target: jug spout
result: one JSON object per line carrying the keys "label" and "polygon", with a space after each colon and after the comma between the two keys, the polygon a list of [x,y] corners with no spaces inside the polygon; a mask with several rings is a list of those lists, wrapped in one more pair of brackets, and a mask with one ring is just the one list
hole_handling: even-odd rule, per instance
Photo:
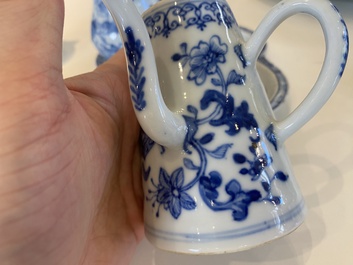
{"label": "jug spout", "polygon": [[163,99],[159,85],[157,69],[155,58],[150,38],[144,23],[137,9],[131,0],[102,0],[110,12],[118,28],[124,44],[128,69],[130,91],[132,103],[138,120],[143,130],[152,140],[165,147],[178,146],[182,147],[187,131],[187,127],[183,118],[169,110]]}

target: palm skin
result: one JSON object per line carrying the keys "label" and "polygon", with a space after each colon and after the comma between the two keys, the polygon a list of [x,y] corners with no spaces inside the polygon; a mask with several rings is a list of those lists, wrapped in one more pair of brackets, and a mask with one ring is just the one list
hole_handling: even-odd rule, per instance
{"label": "palm skin", "polygon": [[139,127],[131,107],[124,56],[121,51],[109,61],[90,73],[63,80],[61,68],[61,49],[64,12],[63,0],[0,0],[0,30],[2,37],[0,41],[0,141],[0,258],[2,265],[17,264],[35,265],[48,264],[68,265],[85,264],[128,264],[138,243],[143,238],[142,204],[143,198],[140,180],[140,164],[138,143]]}

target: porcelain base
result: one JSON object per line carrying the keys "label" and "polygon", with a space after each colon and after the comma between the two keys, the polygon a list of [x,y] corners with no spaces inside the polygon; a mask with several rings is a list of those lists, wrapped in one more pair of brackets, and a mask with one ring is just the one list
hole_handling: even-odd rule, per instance
{"label": "porcelain base", "polygon": [[257,247],[288,235],[298,228],[304,221],[306,213],[306,208],[303,202],[289,215],[282,216],[278,224],[269,224],[272,222],[264,222],[258,225],[258,231],[254,228],[251,232],[247,232],[247,229],[242,230],[238,229],[222,232],[221,235],[215,234],[200,235],[196,234],[192,235],[188,234],[175,234],[171,232],[156,230],[145,224],[145,232],[147,240],[153,245],[159,249],[170,252],[182,254],[197,255],[214,255],[231,253],[243,251]]}

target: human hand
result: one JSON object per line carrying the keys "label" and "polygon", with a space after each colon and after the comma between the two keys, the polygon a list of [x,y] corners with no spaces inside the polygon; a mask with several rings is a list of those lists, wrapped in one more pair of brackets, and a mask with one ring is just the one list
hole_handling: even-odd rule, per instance
{"label": "human hand", "polygon": [[143,236],[142,206],[143,198],[140,180],[140,165],[138,143],[139,127],[134,115],[130,100],[124,55],[121,51],[109,61],[90,73],[74,77],[64,81],[62,75],[62,34],[64,10],[63,0],[0,0],[0,163],[0,259],[2,265],[15,264],[37,265],[116,264],[128,264],[138,243]]}

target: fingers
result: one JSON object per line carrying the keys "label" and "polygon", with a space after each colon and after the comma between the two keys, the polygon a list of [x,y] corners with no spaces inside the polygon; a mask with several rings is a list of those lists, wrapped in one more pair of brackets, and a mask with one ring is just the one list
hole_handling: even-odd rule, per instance
{"label": "fingers", "polygon": [[62,35],[64,9],[63,0],[0,0],[0,88],[0,139],[3,143],[2,154],[6,153],[27,145],[42,137],[50,130],[68,108],[69,97],[64,85],[61,71]]}
{"label": "fingers", "polygon": [[117,118],[118,113],[128,113],[132,116],[130,109],[130,95],[127,77],[127,70],[125,60],[124,51],[120,50],[109,60],[95,69],[92,73],[88,73],[83,75],[69,78],[65,80],[65,84],[71,92],[78,92],[89,96],[93,98],[112,116],[114,120]]}
{"label": "fingers", "polygon": [[116,98],[116,96],[120,97],[125,95],[129,93],[128,84],[128,79],[127,68],[125,58],[125,54],[123,49],[121,49],[113,56],[107,61],[103,64],[98,67],[95,71],[97,73],[102,77],[105,83],[109,85],[111,91],[106,91],[111,95],[107,95]]}
{"label": "fingers", "polygon": [[24,80],[43,75],[44,72],[49,78],[56,78],[59,73],[61,76],[62,35],[64,14],[64,7],[63,0],[0,0],[0,30],[1,34],[0,43],[0,61],[2,66],[0,69],[0,89],[3,89],[5,83],[8,85],[20,79]]}

